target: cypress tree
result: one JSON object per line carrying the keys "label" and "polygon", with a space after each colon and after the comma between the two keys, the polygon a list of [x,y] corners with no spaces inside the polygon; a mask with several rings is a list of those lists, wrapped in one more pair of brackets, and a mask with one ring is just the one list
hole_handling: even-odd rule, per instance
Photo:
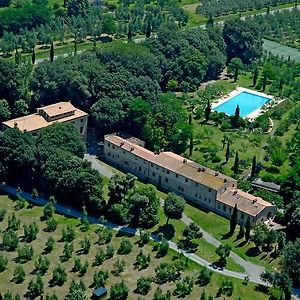
{"label": "cypress tree", "polygon": [[207,102],[207,106],[205,108],[205,117],[206,123],[209,119],[209,118],[211,111],[211,107],[209,99]]}
{"label": "cypress tree", "polygon": [[33,46],[32,53],[32,57],[31,59],[33,66],[35,63],[36,58],[35,53],[35,49]]}
{"label": "cypress tree", "polygon": [[243,238],[245,234],[245,230],[243,226],[241,224],[240,226],[239,233],[238,234],[238,238],[241,239]]}
{"label": "cypress tree", "polygon": [[53,62],[54,60],[54,45],[52,41],[50,51],[50,62]]}
{"label": "cypress tree", "polygon": [[268,4],[267,9],[267,14],[271,13],[270,12],[270,6]]}
{"label": "cypress tree", "polygon": [[190,139],[189,152],[189,156],[192,156],[193,150],[193,135],[192,133]]}
{"label": "cypress tree", "polygon": [[150,38],[151,34],[151,26],[149,18],[148,17],[146,32],[146,38]]}
{"label": "cypress tree", "polygon": [[252,177],[254,177],[256,172],[256,157],[254,154],[252,161],[251,176]]}
{"label": "cypress tree", "polygon": [[192,123],[192,113],[190,113],[189,116],[189,125],[193,124]]}
{"label": "cypress tree", "polygon": [[232,215],[231,214],[230,225],[230,231],[232,234],[235,230],[237,223],[237,217],[238,213],[237,204],[235,204]]}
{"label": "cypress tree", "polygon": [[245,231],[245,240],[248,242],[250,238],[250,233],[251,227],[250,222],[250,218],[248,217],[247,219]]}
{"label": "cypress tree", "polygon": [[230,155],[230,145],[228,140],[227,144],[226,155],[225,154],[226,160],[226,164],[228,162]]}
{"label": "cypress tree", "polygon": [[77,42],[75,39],[74,44],[74,56],[76,56],[77,52]]}
{"label": "cypress tree", "polygon": [[207,300],[207,297],[204,289],[201,295],[200,300]]}
{"label": "cypress tree", "polygon": [[254,70],[253,77],[253,87],[257,86],[256,85],[259,74],[259,70],[257,66],[256,66]]}
{"label": "cypress tree", "polygon": [[131,27],[129,26],[127,35],[128,39],[128,41],[131,41],[132,39],[132,34]]}
{"label": "cypress tree", "polygon": [[239,123],[240,115],[240,109],[238,104],[235,111],[234,120],[234,126],[237,127],[238,127]]}
{"label": "cypress tree", "polygon": [[267,74],[268,73],[264,72],[263,77],[263,86],[262,84],[263,93],[265,91],[267,84],[267,78],[268,80]]}
{"label": "cypress tree", "polygon": [[21,56],[20,52],[16,49],[15,56],[15,62],[16,64],[20,64],[21,60]]}
{"label": "cypress tree", "polygon": [[93,50],[95,53],[96,49],[96,39],[94,39],[93,42]]}
{"label": "cypress tree", "polygon": [[239,170],[239,160],[238,151],[236,151],[236,154],[233,168],[234,174],[237,174]]}

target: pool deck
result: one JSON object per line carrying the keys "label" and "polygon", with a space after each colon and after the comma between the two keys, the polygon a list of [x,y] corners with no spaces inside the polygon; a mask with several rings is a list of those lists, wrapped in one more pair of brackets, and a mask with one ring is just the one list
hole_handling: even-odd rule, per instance
{"label": "pool deck", "polygon": [[[221,98],[214,101],[212,105],[212,110],[213,110],[220,105],[226,102],[232,98],[238,95],[243,92],[245,92],[249,93],[269,99],[269,101],[273,99],[273,97],[272,95],[268,95],[264,93],[249,89],[241,87],[238,87],[225,96],[221,97]],[[259,108],[253,111],[249,114],[243,117],[243,118],[247,118],[251,121],[252,121],[256,118],[263,113],[262,107]]]}

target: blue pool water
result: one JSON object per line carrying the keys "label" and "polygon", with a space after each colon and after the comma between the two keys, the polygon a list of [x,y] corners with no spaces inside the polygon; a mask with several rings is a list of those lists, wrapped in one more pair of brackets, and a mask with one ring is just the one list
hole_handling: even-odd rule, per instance
{"label": "blue pool water", "polygon": [[267,102],[271,99],[248,92],[244,91],[231,98],[227,101],[222,104],[217,106],[213,110],[218,112],[222,112],[228,115],[234,115],[237,105],[239,105],[240,111],[240,117],[244,117],[261,107]]}

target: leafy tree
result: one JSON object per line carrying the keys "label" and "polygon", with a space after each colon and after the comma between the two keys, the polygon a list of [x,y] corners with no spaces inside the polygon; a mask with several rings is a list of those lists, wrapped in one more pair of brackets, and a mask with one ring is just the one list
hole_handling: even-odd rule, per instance
{"label": "leafy tree", "polygon": [[162,291],[158,286],[154,294],[154,300],[170,300],[171,298],[171,292],[168,290],[164,295]]}
{"label": "leafy tree", "polygon": [[66,281],[67,279],[67,274],[64,268],[59,264],[53,271],[53,276],[51,282],[54,285],[62,286]]}
{"label": "leafy tree", "polygon": [[118,254],[128,254],[132,251],[133,247],[133,246],[129,239],[127,238],[123,238],[121,241],[120,246],[118,250]]}
{"label": "leafy tree", "polygon": [[114,265],[114,269],[113,273],[117,276],[119,276],[123,271],[124,273],[125,267],[125,261],[123,259],[119,259],[114,263],[113,267]]}
{"label": "leafy tree", "polygon": [[84,237],[84,238],[81,242],[80,240],[80,245],[82,248],[82,253],[87,254],[88,254],[90,250],[91,244],[90,240],[86,237]]}
{"label": "leafy tree", "polygon": [[258,24],[251,23],[247,22],[237,19],[232,19],[224,23],[223,34],[224,40],[227,45],[227,54],[229,62],[233,58],[240,58],[243,64],[249,64],[255,60],[261,57],[263,52],[262,45],[262,39],[260,30]]}
{"label": "leafy tree", "polygon": [[86,288],[83,282],[81,281],[78,283],[76,283],[73,279],[70,285],[69,291],[65,298],[67,300],[78,300],[80,299],[85,300],[87,299],[86,292]]}
{"label": "leafy tree", "polygon": [[43,217],[41,217],[45,220],[47,220],[51,218],[55,212],[55,210],[54,203],[53,203],[50,201],[46,203],[43,208]]}
{"label": "leafy tree", "polygon": [[167,221],[166,224],[168,224],[170,218],[173,219],[180,219],[184,210],[185,206],[185,201],[182,197],[177,195],[173,193],[169,193],[164,203],[164,212],[167,217]]}
{"label": "leafy tree", "polygon": [[148,254],[149,255],[143,254],[145,253],[141,250],[137,256],[136,258],[135,267],[136,267],[140,270],[145,269],[149,266],[150,260],[150,255]]}
{"label": "leafy tree", "polygon": [[189,251],[193,251],[194,252],[196,251],[198,246],[198,242],[197,239],[201,238],[203,235],[201,231],[199,226],[193,222],[192,221],[183,231],[183,235],[185,238],[184,240],[180,241],[180,246]]}
{"label": "leafy tree", "polygon": [[17,265],[14,271],[13,277],[13,281],[17,284],[22,283],[25,279],[26,274],[22,266],[21,265]]}
{"label": "leafy tree", "polygon": [[52,218],[47,219],[46,224],[46,231],[49,232],[54,232],[56,230],[58,223],[58,222],[54,217],[50,217]]}
{"label": "leafy tree", "polygon": [[39,256],[38,260],[35,263],[35,273],[42,276],[48,271],[50,264],[50,262],[48,258],[44,256]]}
{"label": "leafy tree", "polygon": [[1,100],[0,101],[0,122],[2,123],[4,121],[8,120],[10,118],[11,114],[11,113],[8,101],[4,99],[3,99]]}
{"label": "leafy tree", "polygon": [[15,214],[13,212],[12,215],[8,217],[8,223],[7,230],[17,231],[19,229],[20,225],[20,220],[18,219],[17,218]]}
{"label": "leafy tree", "polygon": [[228,72],[233,75],[234,81],[235,82],[236,82],[240,73],[243,69],[244,67],[243,63],[240,58],[236,57],[233,57],[228,65]]}
{"label": "leafy tree", "polygon": [[115,251],[112,245],[110,244],[108,245],[107,245],[105,257],[107,258],[105,259],[109,259],[113,257],[115,252]]}
{"label": "leafy tree", "polygon": [[87,14],[90,7],[90,2],[89,4],[88,0],[71,0],[67,1],[67,11],[69,16],[76,16],[80,15],[83,16]]}
{"label": "leafy tree", "polygon": [[31,245],[25,245],[21,247],[20,246],[17,250],[18,254],[18,262],[22,263],[26,263],[26,262],[31,260],[33,256],[34,251]]}
{"label": "leafy tree", "polygon": [[93,278],[93,285],[95,289],[98,288],[105,286],[105,284],[108,278],[109,278],[109,274],[107,270],[100,270],[95,272]]}
{"label": "leafy tree", "polygon": [[112,236],[113,235],[112,230],[103,226],[103,227],[98,228],[96,232],[98,236],[98,244],[101,245],[107,244],[111,242]]}
{"label": "leafy tree", "polygon": [[151,289],[152,278],[150,277],[142,277],[137,280],[137,285],[136,292],[139,294],[143,295],[147,295]]}
{"label": "leafy tree", "polygon": [[73,250],[74,252],[73,244],[71,243],[66,242],[64,245],[63,252],[63,258],[62,256],[63,261],[65,261],[69,260],[72,256]]}
{"label": "leafy tree", "polygon": [[142,231],[144,230],[140,231],[140,237],[139,244],[140,246],[144,246],[146,244],[150,241],[151,236],[149,232],[150,231]]}
{"label": "leafy tree", "polygon": [[31,280],[29,283],[28,288],[28,294],[33,298],[34,298],[40,295],[44,292],[44,284],[42,280],[42,277],[38,275],[36,279],[36,281]]}
{"label": "leafy tree", "polygon": [[230,233],[234,233],[234,232],[236,228],[237,222],[238,213],[237,204],[235,204],[232,215],[231,214],[230,225]]}
{"label": "leafy tree", "polygon": [[53,250],[55,241],[53,237],[51,236],[49,236],[46,243],[45,252],[48,253],[49,253]]}
{"label": "leafy tree", "polygon": [[296,239],[293,243],[291,242],[287,244],[283,251],[283,269],[285,273],[289,275],[292,280],[294,284],[298,284],[300,281],[300,276],[299,259],[298,259],[300,251],[300,239]]}
{"label": "leafy tree", "polygon": [[58,300],[58,296],[57,298],[56,294],[48,295],[47,293],[46,298],[46,300]]}
{"label": "leafy tree", "polygon": [[38,230],[39,232],[38,225],[34,222],[28,225],[24,224],[23,226],[24,230],[24,238],[25,242],[29,243],[33,241],[37,238]]}
{"label": "leafy tree", "polygon": [[85,263],[81,265],[81,267],[79,271],[79,276],[82,277],[86,274],[89,264],[88,261],[85,261]]}
{"label": "leafy tree", "polygon": [[228,279],[223,279],[221,283],[221,285],[218,291],[218,294],[221,295],[225,295],[229,297],[232,295],[234,287],[233,284],[233,282]]}
{"label": "leafy tree", "polygon": [[226,258],[229,257],[231,249],[232,248],[228,245],[223,245],[221,244],[215,251],[216,253],[220,258],[218,262],[220,266],[225,267],[227,263]]}
{"label": "leafy tree", "polygon": [[179,297],[184,297],[190,294],[191,294],[192,290],[193,290],[194,280],[192,276],[187,276],[183,278],[183,279],[176,283],[176,288],[173,293],[175,295]]}
{"label": "leafy tree", "polygon": [[81,262],[79,258],[75,258],[74,263],[74,265],[72,271],[77,272],[79,272],[80,271],[82,266]]}
{"label": "leafy tree", "polygon": [[123,281],[122,282],[114,284],[111,288],[110,291],[110,298],[113,300],[126,300],[128,297],[129,290],[128,288]]}
{"label": "leafy tree", "polygon": [[106,257],[105,254],[105,252],[100,248],[97,252],[95,256],[94,265],[98,266],[101,265],[104,261]]}
{"label": "leafy tree", "polygon": [[166,239],[163,238],[161,242],[160,242],[158,246],[157,257],[165,257],[163,256],[167,255],[169,248],[169,244]]}
{"label": "leafy tree", "polygon": [[74,228],[70,225],[68,225],[66,229],[64,227],[62,230],[62,234],[61,241],[68,242],[70,243],[71,242],[75,239],[75,232]]}
{"label": "leafy tree", "polygon": [[176,269],[175,265],[168,263],[162,262],[156,267],[155,271],[156,275],[155,276],[155,282],[158,284],[163,284],[172,281],[176,280],[180,275],[179,271]]}
{"label": "leafy tree", "polygon": [[0,255],[0,273],[4,271],[5,271],[8,261],[8,259],[2,255]]}
{"label": "leafy tree", "polygon": [[81,219],[81,227],[82,225],[81,229],[83,232],[87,231],[89,228],[90,224],[86,208],[87,207],[83,206],[83,213],[82,213],[83,215]]}
{"label": "leafy tree", "polygon": [[210,283],[213,272],[206,267],[202,266],[204,267],[201,267],[199,273],[196,283],[200,286],[202,287],[208,285]]}
{"label": "leafy tree", "polygon": [[13,251],[17,249],[19,242],[18,236],[17,235],[14,231],[10,230],[8,230],[3,233],[2,245],[3,247],[6,251]]}

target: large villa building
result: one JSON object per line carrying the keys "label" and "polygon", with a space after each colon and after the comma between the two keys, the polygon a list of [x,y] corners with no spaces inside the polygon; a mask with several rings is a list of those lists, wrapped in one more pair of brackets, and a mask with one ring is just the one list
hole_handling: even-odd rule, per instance
{"label": "large villa building", "polygon": [[36,113],[9,120],[2,123],[3,129],[18,127],[20,131],[24,132],[25,131],[30,132],[34,134],[39,130],[48,126],[55,123],[66,123],[64,122],[72,123],[78,130],[82,136],[83,140],[86,141],[87,135],[87,128],[88,114],[76,108],[69,102],[60,102],[54,104],[38,108]]}
{"label": "large villa building", "polygon": [[238,211],[238,222],[244,225],[249,217],[251,224],[273,218],[275,214],[276,206],[257,197],[238,189],[236,180],[213,170],[202,166],[190,160],[171,152],[163,152],[155,153],[145,148],[138,140],[115,134],[110,134],[105,136],[104,141],[104,156],[106,160],[146,181],[154,184],[166,190],[174,192],[182,196],[188,200],[209,210],[217,213],[229,219],[236,204]]}

